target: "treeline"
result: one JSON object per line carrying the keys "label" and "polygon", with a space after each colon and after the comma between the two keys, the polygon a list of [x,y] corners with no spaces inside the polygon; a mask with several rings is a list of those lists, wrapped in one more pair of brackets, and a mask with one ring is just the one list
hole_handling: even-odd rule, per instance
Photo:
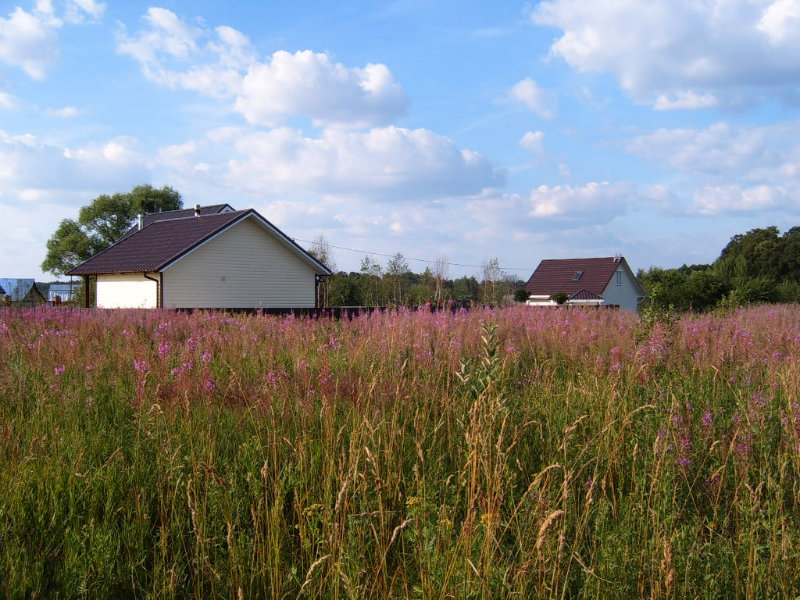
{"label": "treeline", "polygon": [[718,307],[732,307],[758,303],[781,302],[800,302],[800,227],[793,227],[781,235],[777,226],[754,229],[734,236],[722,251],[718,259],[709,265],[684,265],[676,269],[665,269],[654,267],[638,273],[639,280],[647,295],[645,305],[655,309],[688,310],[702,311]]}
{"label": "treeline", "polygon": [[[390,257],[383,265],[368,255],[363,259],[359,271],[337,271],[318,286],[318,303],[321,307],[344,306],[418,306],[426,303],[439,304],[455,302],[463,304],[474,303],[497,305],[513,302],[524,282],[504,272],[495,258],[484,263],[481,268],[480,281],[475,275],[449,279],[449,266],[446,257],[440,257],[420,274],[411,271],[407,260],[400,252]],[[335,272],[335,266],[330,247],[321,235],[308,251]]]}

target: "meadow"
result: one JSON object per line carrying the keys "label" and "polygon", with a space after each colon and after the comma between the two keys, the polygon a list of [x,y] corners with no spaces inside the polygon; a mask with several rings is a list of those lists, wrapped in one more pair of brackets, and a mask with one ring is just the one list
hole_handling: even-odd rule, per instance
{"label": "meadow", "polygon": [[800,585],[800,307],[768,305],[721,314],[643,319],[623,311],[510,308],[437,313],[404,310],[340,320],[197,312],[4,309],[0,317],[0,598],[796,598]]}

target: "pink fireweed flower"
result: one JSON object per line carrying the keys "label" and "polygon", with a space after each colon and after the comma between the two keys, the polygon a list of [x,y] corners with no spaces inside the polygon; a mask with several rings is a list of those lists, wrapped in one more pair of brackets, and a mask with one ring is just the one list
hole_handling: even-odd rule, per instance
{"label": "pink fireweed flower", "polygon": [[217,387],[214,382],[210,380],[206,380],[204,384],[204,388],[208,393],[214,392],[217,388]]}
{"label": "pink fireweed flower", "polygon": [[147,370],[147,365],[146,361],[142,360],[135,360],[134,363],[134,367],[137,372],[143,372]]}
{"label": "pink fireweed flower", "polygon": [[164,357],[169,353],[170,348],[168,344],[165,343],[158,346],[158,350],[159,356]]}
{"label": "pink fireweed flower", "polygon": [[204,352],[202,356],[202,362],[205,363],[211,363],[213,359],[212,355],[208,352]]}
{"label": "pink fireweed flower", "polygon": [[65,365],[62,364],[55,367],[54,371],[56,375],[62,375],[65,373],[66,369]]}

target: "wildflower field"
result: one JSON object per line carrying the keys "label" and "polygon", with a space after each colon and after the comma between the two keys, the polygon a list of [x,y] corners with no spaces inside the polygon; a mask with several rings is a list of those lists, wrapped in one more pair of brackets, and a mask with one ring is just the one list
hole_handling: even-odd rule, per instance
{"label": "wildflower field", "polygon": [[158,311],[2,310],[0,323],[0,598],[796,598],[800,585],[800,307],[778,306],[661,321],[641,320],[623,311],[512,308],[449,313],[400,311],[341,320]]}

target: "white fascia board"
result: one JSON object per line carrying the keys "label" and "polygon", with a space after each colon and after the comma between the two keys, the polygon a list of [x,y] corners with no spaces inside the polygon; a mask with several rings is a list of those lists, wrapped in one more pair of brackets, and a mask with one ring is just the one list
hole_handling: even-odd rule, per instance
{"label": "white fascia board", "polygon": [[231,228],[249,218],[253,217],[258,224],[272,235],[278,241],[291,250],[311,267],[313,271],[319,275],[331,275],[332,273],[329,269],[317,261],[278,229],[252,209],[227,225],[195,246],[185,253],[164,265],[159,271],[163,272],[178,262]]}

